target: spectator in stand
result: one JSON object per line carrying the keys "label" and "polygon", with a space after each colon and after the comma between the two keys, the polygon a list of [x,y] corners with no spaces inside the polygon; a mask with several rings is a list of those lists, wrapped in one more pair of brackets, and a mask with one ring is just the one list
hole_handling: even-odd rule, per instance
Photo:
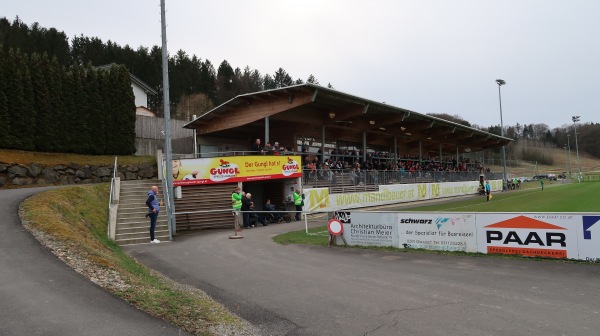
{"label": "spectator in stand", "polygon": [[271,155],[273,155],[274,151],[274,149],[271,144],[270,142],[267,142],[264,148],[264,153]]}
{"label": "spectator in stand", "polygon": [[274,146],[273,151],[274,149],[274,155],[280,155],[282,153],[282,149],[284,148],[280,147],[280,146],[278,142],[276,142],[275,141]]}
{"label": "spectator in stand", "polygon": [[261,141],[260,139],[256,139],[254,143],[252,145],[251,149],[254,155],[255,154],[264,154],[263,148],[261,146]]}

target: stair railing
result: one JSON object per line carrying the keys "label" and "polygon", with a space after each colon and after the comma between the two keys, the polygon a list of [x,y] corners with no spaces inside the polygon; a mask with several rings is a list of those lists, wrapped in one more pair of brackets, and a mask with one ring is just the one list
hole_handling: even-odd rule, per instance
{"label": "stair railing", "polygon": [[119,200],[120,182],[120,178],[117,177],[117,157],[115,157],[114,165],[113,170],[113,175],[111,179],[111,184],[110,189],[108,209],[108,223],[107,234],[108,238],[114,241],[116,232],[116,222],[117,212]]}

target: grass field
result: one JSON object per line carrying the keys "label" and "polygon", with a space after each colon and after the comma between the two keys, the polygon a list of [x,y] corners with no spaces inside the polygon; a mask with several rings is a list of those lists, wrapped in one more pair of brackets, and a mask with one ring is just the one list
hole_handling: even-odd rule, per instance
{"label": "grass field", "polygon": [[440,211],[463,212],[600,212],[600,183],[592,183],[552,184],[546,185],[543,192],[537,182],[529,182],[524,190],[492,193],[493,197],[490,202],[486,202],[485,196],[478,197],[474,199],[430,205],[421,207],[411,208],[410,211]]}

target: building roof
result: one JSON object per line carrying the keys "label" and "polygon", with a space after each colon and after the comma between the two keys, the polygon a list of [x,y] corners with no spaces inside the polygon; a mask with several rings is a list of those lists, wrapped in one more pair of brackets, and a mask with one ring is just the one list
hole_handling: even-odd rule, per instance
{"label": "building roof", "polygon": [[[140,87],[148,94],[156,95],[158,92],[151,87],[140,79],[134,75],[129,72],[131,82],[139,86]],[[114,63],[112,64],[103,65],[95,67],[97,69],[106,70],[110,70],[110,69]]]}
{"label": "building roof", "polygon": [[264,131],[265,117],[269,117],[269,128],[273,138],[293,134],[309,137],[321,138],[324,131],[326,140],[332,139],[350,142],[361,143],[364,135],[368,145],[375,146],[392,147],[395,140],[402,153],[417,153],[420,140],[423,153],[432,152],[439,153],[440,149],[445,153],[468,152],[507,145],[512,139],[428,115],[363,98],[313,84],[309,83],[240,95],[226,102],[188,123],[183,127],[196,129],[198,135],[211,135],[227,137],[252,138]]}

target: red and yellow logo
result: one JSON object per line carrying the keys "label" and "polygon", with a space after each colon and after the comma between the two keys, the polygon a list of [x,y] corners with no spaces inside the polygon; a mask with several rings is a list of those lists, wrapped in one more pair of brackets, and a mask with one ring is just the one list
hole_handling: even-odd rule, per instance
{"label": "red and yellow logo", "polygon": [[565,228],[525,216],[519,216],[510,219],[486,226],[486,240],[488,253],[510,254],[517,254],[525,256],[532,256],[556,258],[567,258],[567,248]]}
{"label": "red and yellow logo", "polygon": [[288,156],[287,161],[283,166],[282,164],[282,173],[284,176],[288,176],[292,175],[300,170],[299,163],[294,160]]}
{"label": "red and yellow logo", "polygon": [[209,170],[210,176],[210,180],[219,182],[220,181],[224,181],[234,177],[240,174],[238,166],[222,159],[220,159],[220,164],[217,168],[212,168]]}

